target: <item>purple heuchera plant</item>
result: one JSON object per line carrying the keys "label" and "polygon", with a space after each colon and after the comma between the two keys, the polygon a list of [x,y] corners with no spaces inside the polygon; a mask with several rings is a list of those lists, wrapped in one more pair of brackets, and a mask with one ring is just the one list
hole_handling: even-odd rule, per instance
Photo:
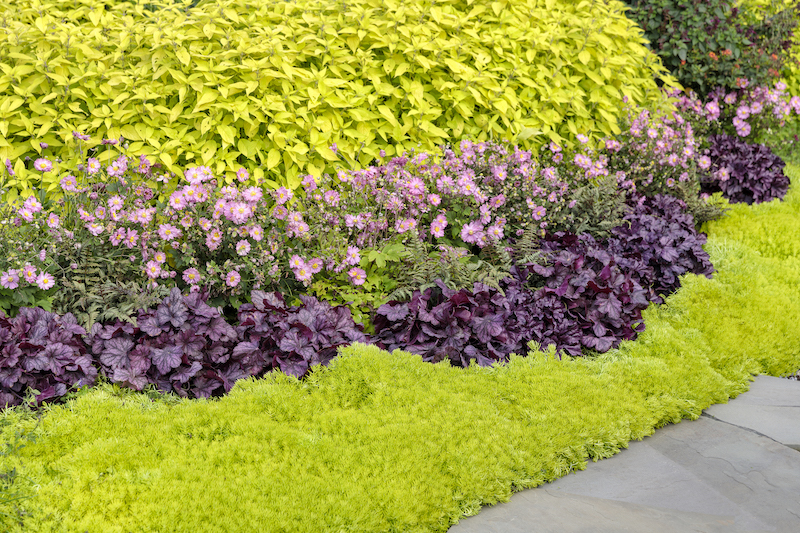
{"label": "purple heuchera plant", "polygon": [[543,251],[549,262],[548,266],[530,265],[524,269],[544,286],[536,291],[534,300],[536,304],[534,334],[533,339],[544,346],[555,344],[556,348],[574,356],[580,355],[582,347],[604,352],[618,345],[621,340],[633,340],[644,328],[641,313],[649,304],[646,291],[637,281],[633,273],[620,266],[620,258],[588,234],[576,235],[563,232],[546,235],[541,243]]}
{"label": "purple heuchera plant", "polygon": [[148,384],[154,384],[159,390],[176,393],[181,396],[206,397],[230,390],[237,380],[251,375],[249,362],[235,355],[236,330],[224,320],[218,308],[213,308],[206,303],[207,294],[202,291],[183,296],[178,288],[174,288],[156,309],[140,311],[137,317],[137,326],[118,321],[107,325],[94,324],[90,334],[91,349],[99,361],[102,371],[114,382],[140,390]]}
{"label": "purple heuchera plant", "polygon": [[653,197],[631,197],[628,202],[632,209],[623,217],[626,223],[613,229],[607,248],[616,255],[619,266],[648,291],[648,300],[657,303],[663,303],[663,297],[674,292],[680,287],[680,276],[689,273],[710,277],[714,270],[708,254],[702,247],[706,240],[706,235],[696,231],[692,216],[685,212],[685,204],[682,200],[666,195],[657,195]]}
{"label": "purple heuchera plant", "polygon": [[38,390],[37,402],[57,398],[66,394],[69,388],[95,384],[97,373],[82,337],[86,333],[70,312],[62,317],[39,308],[21,308],[16,318],[8,318],[0,310],[0,406],[21,404],[28,388]]}
{"label": "purple heuchera plant", "polygon": [[368,342],[362,326],[354,322],[350,310],[342,305],[334,307],[311,296],[300,296],[303,305],[289,307],[280,293],[254,290],[251,294],[252,303],[240,306],[238,313],[239,324],[237,328],[238,342],[233,351],[234,356],[248,362],[244,369],[254,376],[265,370],[278,369],[287,374],[302,377],[312,365],[329,363],[337,354],[338,348],[356,342]]}
{"label": "purple heuchera plant", "polygon": [[392,301],[379,307],[373,321],[376,332],[372,341],[388,351],[399,349],[421,355],[424,361],[433,362],[448,360],[455,366],[467,367],[473,360],[483,367],[506,359],[511,352],[524,353],[523,338],[526,306],[532,299],[532,293],[525,290],[519,280],[506,279],[504,290],[505,294],[480,283],[475,283],[472,291],[465,289],[457,290],[449,289],[439,279],[436,287],[414,292],[409,302]]}
{"label": "purple heuchera plant", "polygon": [[714,135],[709,138],[710,143],[709,154],[711,161],[711,178],[704,180],[704,192],[722,191],[724,197],[733,203],[759,203],[769,201],[777,198],[782,199],[788,191],[790,180],[784,173],[785,162],[768,147],[762,144],[750,144],[736,137],[725,135]]}

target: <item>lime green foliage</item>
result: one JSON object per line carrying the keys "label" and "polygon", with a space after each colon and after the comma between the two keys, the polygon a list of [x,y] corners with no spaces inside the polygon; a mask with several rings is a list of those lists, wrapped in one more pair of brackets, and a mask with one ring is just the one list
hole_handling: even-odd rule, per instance
{"label": "lime green foliage", "polygon": [[[189,4],[107,0],[0,0],[0,157],[59,156],[64,160],[47,178],[52,185],[58,172],[76,168],[72,131],[79,130],[96,138],[125,136],[132,151],[156,156],[174,172],[186,165],[212,165],[230,181],[240,165],[277,183],[297,187],[302,173],[318,175],[338,164],[365,165],[384,147],[389,156],[413,148],[428,150],[462,138],[518,140],[525,148],[553,140],[569,142],[578,133],[611,134],[626,95],[634,104],[661,102],[655,76],[670,84],[658,59],[644,48],[639,29],[624,16],[622,3],[615,0],[457,0],[409,2],[390,0],[317,1],[221,0],[189,8]],[[19,161],[16,165],[16,188],[27,189],[28,172]],[[330,148],[336,142],[338,155]]]}
{"label": "lime green foliage", "polygon": [[[35,483],[27,487],[29,498],[17,503],[26,514],[23,527],[9,522],[12,531],[192,531],[309,531],[444,531],[462,516],[476,513],[482,505],[506,500],[514,490],[537,485],[583,467],[588,459],[605,458],[664,424],[698,416],[705,407],[745,391],[752,373],[786,374],[800,367],[800,260],[795,243],[800,219],[796,192],[783,201],[755,206],[734,205],[729,218],[710,225],[709,251],[719,271],[713,278],[684,277],[682,289],[661,306],[653,306],[644,313],[647,329],[639,339],[593,359],[557,360],[552,353],[516,358],[503,367],[462,369],[424,363],[418,356],[358,345],[346,349],[326,368],[317,367],[304,382],[280,374],[239,382],[228,397],[208,402],[137,394],[106,385],[49,410],[37,425],[29,413],[18,409],[3,412],[2,438],[9,441],[18,431],[31,432],[37,439],[12,456],[0,458],[0,472],[16,467]],[[800,167],[788,167],[796,186],[800,179]]]}

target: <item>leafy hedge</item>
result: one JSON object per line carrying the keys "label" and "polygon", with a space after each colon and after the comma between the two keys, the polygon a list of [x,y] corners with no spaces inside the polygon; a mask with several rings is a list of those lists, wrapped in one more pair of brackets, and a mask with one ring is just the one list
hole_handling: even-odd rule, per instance
{"label": "leafy hedge", "polygon": [[219,0],[183,10],[184,5],[146,1],[88,0],[3,0],[0,5],[0,158],[19,159],[11,186],[27,190],[33,174],[25,169],[21,158],[45,155],[64,160],[45,181],[55,188],[58,168],[73,169],[79,161],[66,149],[75,130],[116,139],[124,136],[133,151],[160,159],[170,170],[211,163],[231,181],[241,164],[259,179],[265,173],[275,186],[298,187],[304,173],[334,172],[333,162],[368,164],[384,149],[391,156],[413,148],[427,150],[468,137],[517,139],[522,145],[544,142],[531,136],[540,131],[548,140],[574,139],[577,132],[612,134],[624,95],[637,104],[661,100],[654,77],[663,77],[663,68],[644,46],[636,26],[624,16],[622,2],[545,0],[497,2],[491,0],[399,3],[395,0],[356,0],[346,5],[332,1]]}

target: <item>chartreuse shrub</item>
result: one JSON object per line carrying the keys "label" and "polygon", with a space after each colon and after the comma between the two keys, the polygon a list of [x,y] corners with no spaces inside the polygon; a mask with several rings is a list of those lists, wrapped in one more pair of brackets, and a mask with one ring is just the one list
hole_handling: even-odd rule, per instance
{"label": "chartreuse shrub", "polygon": [[[583,467],[588,458],[605,458],[664,424],[698,416],[705,407],[745,391],[752,372],[787,373],[800,367],[800,262],[792,248],[772,245],[762,252],[757,234],[768,231],[769,217],[787,217],[769,237],[797,241],[796,233],[782,231],[797,214],[797,197],[791,193],[784,202],[734,206],[729,218],[709,226],[709,250],[718,271],[713,278],[686,276],[680,291],[642,313],[648,328],[636,340],[595,358],[555,359],[553,352],[512,359],[505,366],[454,368],[449,363],[428,365],[418,356],[398,351],[393,354],[359,344],[347,348],[326,367],[315,367],[303,382],[280,373],[238,382],[229,395],[217,400],[182,400],[172,396],[156,398],[105,385],[46,411],[38,426],[29,412],[13,409],[2,412],[2,438],[9,441],[21,433],[36,439],[0,460],[0,471],[15,469],[31,481],[14,486],[17,495],[28,497],[0,507],[10,531],[382,531],[444,531],[462,516],[476,513],[481,506],[508,499],[514,490],[537,485]],[[749,235],[748,213],[763,219]],[[790,176],[800,178],[798,168],[790,167]]]}
{"label": "chartreuse shrub", "polygon": [[222,0],[189,7],[189,3],[101,0],[2,0],[0,12],[0,157],[12,159],[17,176],[11,181],[16,190],[29,188],[30,172],[22,158],[44,156],[63,159],[44,181],[53,190],[61,170],[71,170],[79,159],[68,148],[75,130],[128,141],[131,150],[156,157],[173,171],[188,165],[212,165],[230,181],[240,165],[280,186],[298,187],[304,172],[318,176],[335,162],[367,164],[384,148],[390,156],[412,148],[430,149],[466,137],[519,139],[524,145],[573,139],[578,132],[613,134],[624,96],[636,104],[661,101],[655,78],[671,83],[656,57],[648,52],[636,26],[625,17],[621,1],[567,0],[400,2],[396,0],[314,1]]}

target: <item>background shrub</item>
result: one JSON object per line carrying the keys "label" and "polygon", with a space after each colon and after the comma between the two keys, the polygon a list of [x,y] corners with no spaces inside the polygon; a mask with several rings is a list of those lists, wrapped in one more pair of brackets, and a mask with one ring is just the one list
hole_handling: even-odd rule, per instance
{"label": "background shrub", "polygon": [[703,96],[719,85],[728,88],[736,87],[736,79],[745,78],[758,85],[769,83],[777,76],[787,58],[785,52],[790,48],[796,21],[792,10],[796,2],[789,4],[780,0],[769,2],[775,8],[767,12],[761,10],[759,15],[752,14],[746,7],[740,9],[736,2],[729,0],[625,0],[630,7],[627,15],[643,28],[645,37],[649,40],[651,49],[661,57],[663,63],[685,88],[691,88]]}
{"label": "background shrub", "polygon": [[258,179],[266,173],[272,183],[297,188],[304,172],[319,176],[335,162],[364,165],[376,158],[381,147],[391,156],[413,148],[428,149],[463,138],[517,138],[525,145],[572,138],[579,132],[612,134],[623,95],[640,104],[661,99],[654,79],[665,73],[655,57],[646,50],[635,26],[623,15],[621,2],[593,0],[580,4],[563,0],[413,2],[400,5],[393,0],[356,0],[343,9],[340,2],[229,0],[203,3],[191,9],[169,3],[151,11],[159,2],[100,0],[52,0],[45,11],[33,0],[1,0],[0,5],[0,98],[0,158],[11,158],[17,175],[11,182],[16,189],[26,189],[30,173],[22,157],[60,157],[63,165],[45,176],[52,185],[60,168],[75,168],[79,158],[67,149],[73,130],[127,140],[131,150],[159,158],[172,171],[190,165],[212,164],[231,181],[242,164]]}

